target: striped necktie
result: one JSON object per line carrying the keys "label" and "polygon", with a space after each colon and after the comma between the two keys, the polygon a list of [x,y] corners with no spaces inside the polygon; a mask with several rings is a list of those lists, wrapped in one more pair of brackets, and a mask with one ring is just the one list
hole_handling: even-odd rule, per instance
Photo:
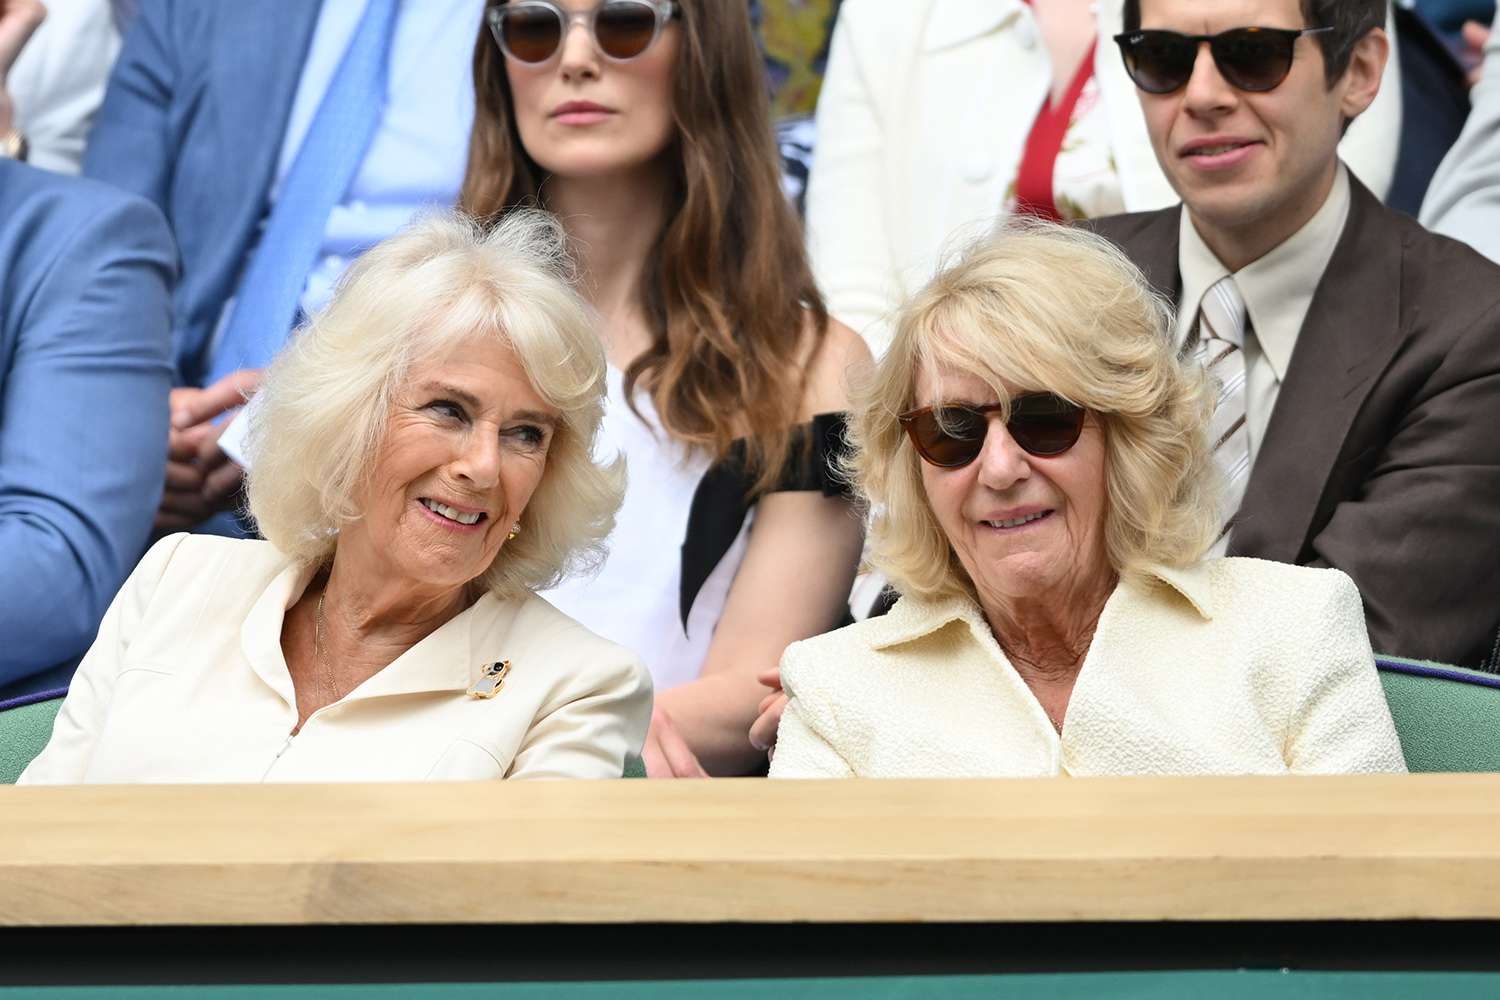
{"label": "striped necktie", "polygon": [[362,18],[331,80],[293,162],[284,177],[260,239],[238,289],[233,312],[208,362],[209,384],[238,369],[265,367],[285,342],[298,312],[298,303],[326,233],[329,214],[347,192],[376,133],[386,103],[388,63],[399,0],[368,0]]}
{"label": "striped necktie", "polygon": [[1242,501],[1250,470],[1249,430],[1246,421],[1246,373],[1243,347],[1247,326],[1247,308],[1231,276],[1226,276],[1214,284],[1204,296],[1200,307],[1197,356],[1218,386],[1218,395],[1211,423],[1211,438],[1215,461],[1222,476],[1224,490],[1221,502],[1221,533],[1209,555],[1222,556],[1227,549],[1233,519]]}

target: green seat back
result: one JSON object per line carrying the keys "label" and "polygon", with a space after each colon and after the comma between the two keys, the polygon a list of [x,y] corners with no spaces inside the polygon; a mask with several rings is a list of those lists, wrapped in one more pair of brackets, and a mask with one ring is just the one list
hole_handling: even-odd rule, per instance
{"label": "green seat back", "polygon": [[[1500,676],[1445,665],[1383,656],[1376,660],[1408,768],[1414,772],[1500,772]],[[53,722],[62,704],[62,691],[53,696],[0,711],[0,783],[12,784],[50,738]],[[628,779],[646,776],[640,757],[629,756],[623,772]]]}
{"label": "green seat back", "polygon": [[64,691],[46,692],[37,698],[19,699],[0,710],[0,783],[13,784],[31,760],[39,754],[50,738],[54,720],[62,704]]}
{"label": "green seat back", "polygon": [[1409,771],[1415,772],[1500,772],[1500,676],[1435,663],[1380,656],[1377,665]]}

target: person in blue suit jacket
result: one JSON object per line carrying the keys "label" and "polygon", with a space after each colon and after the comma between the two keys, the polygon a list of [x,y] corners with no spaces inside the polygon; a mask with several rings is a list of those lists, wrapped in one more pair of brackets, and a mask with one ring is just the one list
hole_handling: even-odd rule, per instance
{"label": "person in blue suit jacket", "polygon": [[[181,276],[175,295],[175,383],[166,488],[156,522],[157,532],[191,530],[235,502],[242,476],[217,446],[227,412],[241,404],[302,313],[309,315],[326,301],[338,276],[359,253],[395,232],[423,209],[452,207],[464,175],[473,105],[470,57],[484,10],[483,0],[296,0],[140,0],[86,149],[83,173],[149,199],[164,212],[179,247]],[[266,277],[284,276],[294,284],[294,298],[264,294]],[[367,118],[332,150],[318,142],[363,114]],[[309,177],[346,177],[314,198],[302,183]],[[234,523],[220,515],[209,530],[233,534]]]}
{"label": "person in blue suit jacket", "polygon": [[88,648],[109,602],[144,550],[162,488],[170,385],[171,285],[175,275],[175,253],[165,221],[153,205],[99,183],[43,171],[13,160],[0,159],[0,698],[65,684],[76,658]]}

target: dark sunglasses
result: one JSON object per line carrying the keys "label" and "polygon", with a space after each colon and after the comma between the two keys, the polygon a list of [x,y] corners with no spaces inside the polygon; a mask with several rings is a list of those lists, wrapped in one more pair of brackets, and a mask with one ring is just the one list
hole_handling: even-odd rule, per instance
{"label": "dark sunglasses", "polygon": [[1207,43],[1218,71],[1233,87],[1250,92],[1271,91],[1283,82],[1292,67],[1296,42],[1302,36],[1332,31],[1331,27],[1292,29],[1244,27],[1222,32],[1216,35],[1187,35],[1165,30],[1137,30],[1116,35],[1114,39],[1121,51],[1127,72],[1140,89],[1152,94],[1167,94],[1182,88],[1191,79],[1201,43]]}
{"label": "dark sunglasses", "polygon": [[[996,403],[977,407],[953,404],[923,407],[899,415],[898,419],[921,457],[930,464],[945,468],[968,466],[981,453],[987,432],[988,414],[1002,410],[1002,404]],[[1034,456],[1049,457],[1064,453],[1078,441],[1085,421],[1086,410],[1050,393],[1029,393],[1011,399],[1006,430],[1019,447]]]}
{"label": "dark sunglasses", "polygon": [[560,50],[568,30],[574,22],[585,24],[600,55],[616,61],[627,61],[640,56],[652,46],[668,21],[681,15],[680,5],[670,0],[606,0],[585,13],[571,14],[549,0],[519,0],[486,8],[486,17],[491,33],[506,56],[520,63],[539,64],[548,61]]}

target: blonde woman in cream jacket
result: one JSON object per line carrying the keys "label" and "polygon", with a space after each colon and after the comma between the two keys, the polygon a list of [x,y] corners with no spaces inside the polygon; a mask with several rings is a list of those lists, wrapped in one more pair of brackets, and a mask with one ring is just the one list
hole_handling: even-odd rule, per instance
{"label": "blonde woman in cream jacket", "polygon": [[1207,426],[1215,393],[1197,362],[1180,360],[1167,331],[1166,310],[1120,253],[1094,234],[1053,225],[1012,226],[932,281],[901,314],[894,341],[871,383],[856,393],[853,473],[872,512],[872,560],[904,594],[889,614],[788,646],[779,675],[786,692],[771,777],[963,777],[1403,772],[1403,757],[1374,663],[1358,590],[1341,571],[1206,555],[1225,523]]}
{"label": "blonde woman in cream jacket", "polygon": [[155,544],[116,597],[62,704],[48,745],[20,776],[20,783],[314,782],[614,778],[643,744],[651,712],[651,677],[634,653],[594,634],[537,596],[534,591],[598,557],[623,492],[623,469],[591,457],[603,411],[606,361],[589,312],[568,282],[561,228],[549,215],[516,211],[489,229],[463,217],[434,216],[364,253],[334,295],[270,366],[251,412],[249,510],[266,540],[177,534]]}

